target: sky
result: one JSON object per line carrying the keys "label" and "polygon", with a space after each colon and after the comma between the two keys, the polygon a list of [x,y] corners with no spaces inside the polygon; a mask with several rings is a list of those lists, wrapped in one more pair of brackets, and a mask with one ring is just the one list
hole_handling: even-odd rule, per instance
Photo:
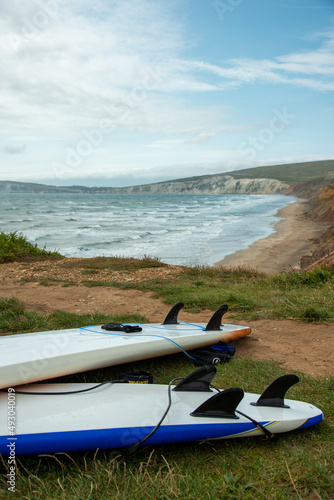
{"label": "sky", "polygon": [[222,173],[256,166],[334,159],[334,0],[0,0],[0,180],[31,182],[56,185],[113,186],[128,186],[192,176]]}

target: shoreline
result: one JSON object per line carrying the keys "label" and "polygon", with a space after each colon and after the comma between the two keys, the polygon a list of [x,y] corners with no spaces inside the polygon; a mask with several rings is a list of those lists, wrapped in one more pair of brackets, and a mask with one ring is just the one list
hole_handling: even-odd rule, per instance
{"label": "shoreline", "polygon": [[276,224],[274,228],[274,233],[265,238],[256,241],[246,249],[240,250],[227,256],[213,265],[213,267],[247,267],[255,269],[266,274],[275,274],[284,271],[289,271],[300,268],[300,261],[303,256],[310,255],[316,247],[314,240],[324,232],[329,225],[325,223],[314,222],[305,215],[307,208],[307,201],[303,200],[299,200],[279,210],[275,217],[282,218]]}

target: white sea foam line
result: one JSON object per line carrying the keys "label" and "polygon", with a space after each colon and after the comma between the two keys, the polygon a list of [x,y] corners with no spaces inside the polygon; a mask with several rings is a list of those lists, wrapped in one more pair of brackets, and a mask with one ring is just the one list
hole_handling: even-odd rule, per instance
{"label": "white sea foam line", "polygon": [[[240,249],[240,242],[235,240],[237,226],[236,222],[240,216],[240,206],[246,206],[245,201],[251,206],[252,218],[256,212],[259,219],[259,212],[264,206],[267,211],[266,217],[262,218],[262,223],[267,224],[267,233],[263,236],[262,231],[255,231],[252,241],[255,241],[271,233],[273,229],[274,222],[267,218],[272,214],[275,214],[280,207],[289,204],[284,196],[274,208],[270,205],[273,198],[267,197],[258,197],[255,209],[249,197],[239,197],[235,196],[224,199],[220,197],[201,199],[205,202],[201,204],[201,210],[198,210],[199,203],[186,197],[178,197],[178,199],[183,210],[179,210],[179,205],[175,204],[175,198],[163,206],[166,212],[162,219],[161,212],[161,207],[157,207],[156,215],[154,210],[146,210],[150,215],[140,226],[145,235],[146,241],[142,241],[136,242],[135,246],[127,243],[127,252],[130,256],[134,251],[152,255],[152,249],[155,253],[163,246],[162,256],[170,252],[175,259],[174,254],[182,256],[181,260],[186,259],[186,263],[192,263],[193,255],[197,259],[201,252],[207,259],[208,251],[208,247],[216,247],[216,241],[221,235],[226,241],[230,237],[225,234],[228,229],[229,225],[233,225],[232,229],[234,241],[234,247],[232,252]],[[66,254],[66,243],[72,235],[74,224],[64,228],[61,224],[61,220],[52,214],[52,209],[59,214],[59,205],[57,208],[57,203],[53,203],[50,211],[50,205],[48,206],[49,210],[43,210],[50,213],[43,216],[43,222],[42,227],[46,226],[47,220],[54,236],[55,243],[52,247],[52,240],[48,243],[47,247],[53,249],[53,246],[61,249],[61,244],[65,239],[65,251],[61,252]],[[72,216],[77,211],[82,209],[90,211],[90,220],[94,221],[94,219],[99,218],[104,221],[105,225],[101,231],[99,239],[105,240],[104,234],[113,231],[108,222],[105,211],[98,213],[105,204],[100,202],[95,205],[94,213],[92,210],[94,203],[84,204],[78,199],[77,206],[71,212]],[[107,242],[95,241],[97,237],[93,228],[88,228],[84,235],[86,239],[86,245],[80,245],[81,250],[87,245],[98,248],[99,253],[104,244],[109,245],[105,252],[112,254],[111,238]],[[118,214],[113,218],[113,222],[118,219],[124,227],[123,233],[123,237],[127,236],[132,233],[133,238],[135,231],[131,219],[127,221],[127,217],[124,217],[124,205]],[[169,233],[169,238],[166,239],[163,234],[161,236],[155,235],[155,240],[148,236],[144,230],[148,225],[153,233],[163,222]],[[249,231],[247,235],[247,226],[252,224],[246,221],[246,224],[239,226],[240,237],[249,240],[250,236]],[[196,209],[197,216],[191,218],[192,222],[197,220],[197,224],[193,224],[189,227],[189,217],[183,217],[188,209],[188,213]],[[44,240],[48,233],[43,233],[43,228],[35,234],[37,240]],[[180,234],[178,248],[172,235]],[[71,245],[71,253],[79,250]],[[207,224],[211,224],[210,232],[206,230]],[[140,240],[140,231],[135,233]],[[176,206],[178,213],[172,213]],[[233,243],[231,239],[228,246],[230,247]],[[30,213],[33,207],[27,207]],[[151,203],[151,200],[146,200],[145,203]],[[83,240],[83,234],[79,239]],[[170,210],[170,217],[167,216]],[[57,231],[57,224],[60,226]],[[169,227],[168,222],[172,222]],[[139,226],[137,219],[136,225]],[[93,255],[94,251],[89,253]],[[145,244],[149,245],[148,249]],[[39,206],[35,203],[35,207]],[[223,257],[220,253],[219,257]],[[233,218],[233,224],[231,224]]]}

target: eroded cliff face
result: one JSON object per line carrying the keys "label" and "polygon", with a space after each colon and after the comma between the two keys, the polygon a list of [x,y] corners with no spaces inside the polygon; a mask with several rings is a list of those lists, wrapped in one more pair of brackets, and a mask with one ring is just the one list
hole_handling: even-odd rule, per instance
{"label": "eroded cliff face", "polygon": [[311,201],[312,205],[309,213],[314,220],[327,221],[334,224],[334,182],[331,182],[318,192],[316,196],[313,197]]}
{"label": "eroded cliff face", "polygon": [[37,184],[4,181],[0,183],[0,192],[63,192],[115,193],[142,194],[249,194],[287,194],[289,186],[288,184],[275,179],[260,178],[256,179],[237,179],[229,175],[218,174],[203,177],[168,181],[157,183],[118,188],[85,188],[80,186],[64,187],[45,186]]}
{"label": "eroded cliff face", "polygon": [[137,194],[145,193],[150,194],[286,194],[289,185],[280,181],[273,179],[236,179],[231,176],[220,175],[195,179],[188,179],[163,182],[159,183],[135,186],[123,188],[114,188],[113,192]]}
{"label": "eroded cliff face", "polygon": [[311,206],[308,215],[314,220],[321,222],[326,222],[330,225],[326,231],[315,241],[317,247],[311,256],[304,256],[301,260],[301,268],[310,268],[310,269],[316,265],[334,265],[334,195],[334,182],[331,182],[319,191],[311,200]]}

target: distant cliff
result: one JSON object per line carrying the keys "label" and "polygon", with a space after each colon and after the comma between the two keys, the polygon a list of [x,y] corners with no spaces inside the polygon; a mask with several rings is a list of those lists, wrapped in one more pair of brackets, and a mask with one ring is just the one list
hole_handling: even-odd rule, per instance
{"label": "distant cliff", "polygon": [[70,187],[59,187],[40,184],[34,183],[28,183],[12,181],[0,181],[0,192],[13,193],[60,193],[64,192],[67,193],[82,192],[86,192],[88,188],[74,186]]}
{"label": "distant cliff", "polygon": [[255,179],[236,179],[230,175],[219,174],[215,175],[182,179],[149,184],[118,188],[109,187],[89,188],[80,186],[62,187],[49,186],[40,184],[27,183],[4,181],[0,181],[0,192],[23,193],[35,192],[44,193],[78,193],[82,192],[98,194],[101,193],[154,194],[286,194],[289,187],[287,183],[274,179],[267,179],[263,178]]}
{"label": "distant cliff", "polygon": [[101,187],[67,186],[59,187],[34,183],[29,183],[10,181],[0,181],[0,192],[25,193],[92,193],[97,194],[101,193],[160,194],[284,194],[309,199],[334,179],[334,160],[310,161],[309,162],[264,166],[238,170],[215,174],[184,178],[155,183],[118,188],[112,187]]}
{"label": "distant cliff", "polygon": [[229,175],[220,174],[188,179],[183,179],[150,184],[119,188],[113,188],[112,192],[117,193],[140,194],[234,194],[286,194],[289,184],[273,179],[236,179]]}

